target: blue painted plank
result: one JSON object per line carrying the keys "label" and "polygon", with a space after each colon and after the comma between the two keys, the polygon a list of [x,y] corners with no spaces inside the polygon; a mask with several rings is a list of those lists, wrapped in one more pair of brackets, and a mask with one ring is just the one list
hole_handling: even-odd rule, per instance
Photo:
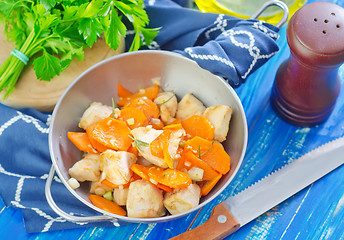
{"label": "blue painted plank", "polygon": [[[27,239],[27,234],[25,230],[22,216],[20,211],[16,210],[17,209],[9,208],[5,207],[1,212],[0,217],[0,230],[1,228],[0,235],[0,239]],[[7,231],[5,230],[10,230],[11,231]]]}
{"label": "blue painted plank", "polygon": [[23,218],[21,211],[17,209],[4,207],[0,214],[0,239],[14,239],[18,240],[35,239],[55,239],[55,237],[59,237],[64,234],[68,235],[72,239],[78,239],[82,235],[85,230],[83,229],[78,229],[62,231],[56,231],[44,233],[34,233],[32,234],[26,233],[24,225]]}
{"label": "blue painted plank", "polygon": [[[196,227],[208,219],[212,208],[228,197],[242,190],[262,177],[321,144],[344,134],[344,125],[342,119],[344,115],[344,98],[342,90],[336,106],[328,121],[319,126],[311,128],[299,128],[289,125],[278,118],[271,108],[269,101],[270,93],[275,74],[279,66],[289,55],[289,49],[285,40],[285,27],[280,32],[281,36],[278,42],[282,50],[266,64],[247,79],[246,83],[236,90],[243,104],[246,113],[250,131],[249,138],[249,143],[243,166],[228,188],[217,198],[201,210],[192,227]],[[227,239],[344,239],[344,224],[342,220],[344,216],[344,177],[344,168],[341,167],[274,208],[268,212],[245,226]],[[196,212],[183,218],[170,222],[155,224],[135,224],[114,228],[95,228],[77,229],[36,234],[26,234],[20,210],[4,208],[4,204],[0,200],[0,239],[111,239],[167,239],[185,231],[196,216]],[[340,71],[341,80],[344,80],[344,66]],[[333,1],[343,6],[344,0]]]}
{"label": "blue painted plank", "polygon": [[[343,91],[341,91],[336,107],[328,120],[324,124],[311,128],[298,128],[290,125],[279,119],[271,108],[269,101],[269,93],[273,80],[271,65],[282,61],[275,59],[255,73],[254,78],[265,75],[269,91],[261,91],[262,85],[254,83],[247,88],[239,89],[238,93],[244,103],[250,129],[248,148],[244,162],[236,177],[220,198],[224,199],[237,191],[239,191],[295,158],[334,138],[344,135],[342,118],[344,109],[343,104]],[[322,180],[282,204],[284,208],[280,209],[280,205],[244,227],[228,239],[277,239],[281,238],[288,239],[319,239],[331,236],[343,236],[343,229],[337,229],[339,224],[332,220],[332,226],[327,226],[331,215],[327,215],[328,211],[327,207],[335,207],[337,221],[343,216],[337,213],[343,211],[342,189],[335,193],[331,188],[325,196],[332,196],[325,199],[314,186],[322,183],[327,180]],[[213,207],[222,200],[218,199],[203,209],[193,226],[194,228],[207,220]],[[341,186],[342,181],[332,177],[334,173],[326,177]],[[284,58],[289,56],[288,50],[284,49],[279,57]],[[313,226],[312,215],[318,220],[317,225]],[[343,83],[343,66],[340,70],[340,75]],[[260,106],[261,111],[257,111],[257,106]],[[321,189],[321,194],[327,189]],[[312,202],[317,201],[316,207]],[[289,217],[285,211],[290,212]],[[337,175],[342,176],[342,172]],[[283,225],[283,221],[288,224]],[[276,70],[275,65],[272,69]],[[314,210],[317,214],[313,215]]]}
{"label": "blue painted plank", "polygon": [[191,224],[197,213],[198,212],[193,212],[193,213],[178,219],[172,221],[155,224],[141,224],[136,230],[134,235],[133,236],[132,240],[137,239],[157,239],[161,240],[168,239],[182,233],[186,231]]}

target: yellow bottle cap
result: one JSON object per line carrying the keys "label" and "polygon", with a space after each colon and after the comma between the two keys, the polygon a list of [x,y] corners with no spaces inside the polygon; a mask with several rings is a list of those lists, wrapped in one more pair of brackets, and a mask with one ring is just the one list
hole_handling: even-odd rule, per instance
{"label": "yellow bottle cap", "polygon": [[[200,10],[204,12],[208,12],[224,14],[233,16],[238,17],[244,19],[249,19],[268,1],[264,0],[203,0],[194,0],[197,6]],[[258,19],[265,21],[271,24],[276,25],[283,17],[283,10],[277,6],[273,6],[263,12]],[[289,18],[300,8],[306,3],[306,0],[282,0],[288,6],[289,12]]]}

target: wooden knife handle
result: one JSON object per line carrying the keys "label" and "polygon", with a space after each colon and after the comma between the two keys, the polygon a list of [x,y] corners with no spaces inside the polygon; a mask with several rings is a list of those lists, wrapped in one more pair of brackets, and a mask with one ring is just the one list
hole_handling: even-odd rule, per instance
{"label": "wooden knife handle", "polygon": [[235,218],[227,207],[224,203],[222,203],[213,208],[211,215],[207,221],[203,224],[198,227],[176,236],[170,239],[171,240],[197,239],[198,240],[213,240],[222,239],[231,234],[240,228],[240,224]]}

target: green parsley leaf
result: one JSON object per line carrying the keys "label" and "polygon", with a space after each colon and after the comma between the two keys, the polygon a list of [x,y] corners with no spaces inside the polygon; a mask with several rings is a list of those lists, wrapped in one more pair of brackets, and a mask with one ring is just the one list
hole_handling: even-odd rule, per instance
{"label": "green parsley leaf", "polygon": [[44,49],[43,52],[42,56],[39,57],[35,59],[33,63],[34,65],[34,69],[36,72],[38,79],[45,80],[49,80],[53,77],[60,74],[61,66],[60,59],[50,54]]}
{"label": "green parsley leaf", "polygon": [[42,4],[46,10],[48,10],[52,8],[56,5],[57,1],[55,0],[41,0],[39,1],[41,5]]}
{"label": "green parsley leaf", "polygon": [[[8,40],[13,42],[16,49],[20,51],[29,58],[33,58],[29,63],[28,68],[33,64],[38,79],[48,81],[66,69],[74,59],[83,60],[84,54],[84,49],[93,45],[100,37],[104,36],[106,43],[112,48],[116,50],[126,34],[128,27],[134,29],[135,35],[129,50],[138,50],[142,45],[150,43],[156,35],[159,29],[149,29],[146,27],[149,22],[148,16],[144,8],[144,0],[37,0],[0,0],[0,23],[4,25],[4,31]],[[24,64],[21,60],[11,54],[0,68],[0,91],[6,90],[5,97],[13,90],[24,68]]]}
{"label": "green parsley leaf", "polygon": [[118,48],[119,44],[121,40],[119,33],[122,33],[126,31],[126,28],[124,24],[122,23],[121,18],[122,17],[118,16],[118,11],[113,7],[112,6],[109,21],[109,25],[106,31],[105,32],[105,38],[106,42],[110,47],[114,49]]}
{"label": "green parsley leaf", "polygon": [[85,18],[80,21],[79,30],[82,34],[83,35],[87,45],[91,47],[93,44],[103,32],[102,26],[98,19],[96,18]]}

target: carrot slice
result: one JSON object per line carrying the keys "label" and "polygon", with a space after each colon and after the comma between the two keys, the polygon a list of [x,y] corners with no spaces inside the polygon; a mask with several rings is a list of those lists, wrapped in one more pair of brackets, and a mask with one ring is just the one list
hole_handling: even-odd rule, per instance
{"label": "carrot slice", "polygon": [[178,130],[182,129],[182,127],[181,123],[176,123],[178,124],[171,124],[167,125],[162,129],[167,130],[167,129],[170,130]]}
{"label": "carrot slice", "polygon": [[95,154],[99,152],[95,149],[93,147],[88,137],[86,132],[68,132],[67,135],[68,139],[81,151],[87,152],[89,153],[93,153]]}
{"label": "carrot slice", "polygon": [[177,150],[177,152],[175,156],[174,157],[174,161],[180,161],[178,160],[182,158],[182,153],[183,155],[184,147],[183,149],[180,145]]}
{"label": "carrot slice", "polygon": [[157,183],[156,186],[161,189],[165,191],[170,193],[173,192],[173,188],[172,188],[160,183]]}
{"label": "carrot slice", "polygon": [[145,98],[136,98],[127,103],[129,104],[127,104],[125,107],[134,107],[140,109],[145,115],[149,121],[153,118],[159,118],[160,112],[160,111],[156,103],[155,104],[152,100]]}
{"label": "carrot slice", "polygon": [[156,138],[150,143],[150,148],[152,155],[156,156],[157,157],[164,158],[164,155],[163,150],[165,145],[168,145],[168,142],[170,138],[172,131],[166,130],[165,130]]}
{"label": "carrot slice", "polygon": [[217,176],[211,180],[207,181],[203,184],[201,186],[201,195],[204,196],[208,194],[213,188],[220,179],[221,179],[222,175],[222,174],[219,173],[218,176]]}
{"label": "carrot slice", "polygon": [[164,147],[163,145],[163,157],[166,163],[169,168],[173,169],[173,159],[170,154],[168,150],[168,143],[165,143]]}
{"label": "carrot slice", "polygon": [[130,101],[136,98],[145,97],[146,97],[151,100],[154,100],[159,92],[159,86],[155,85],[154,85],[141,90],[135,93],[130,96],[126,97],[122,97],[117,103],[118,106],[123,106],[127,105]]}
{"label": "carrot slice", "polygon": [[134,155],[138,156],[138,149],[135,147],[131,145],[127,151],[128,152],[135,154]]}
{"label": "carrot slice", "polygon": [[164,130],[159,136],[150,143],[150,148],[152,155],[156,156],[164,159],[169,168],[173,168],[173,160],[168,150],[169,142],[172,132],[171,130]]}
{"label": "carrot slice", "polygon": [[197,136],[208,140],[212,140],[214,137],[214,127],[212,123],[205,117],[197,115],[195,115],[185,120],[181,123],[187,134],[191,135],[191,138]]}
{"label": "carrot slice", "polygon": [[[143,179],[152,183],[153,185],[152,181],[150,181],[150,177],[148,175],[148,168],[150,167],[146,167],[138,164],[133,164],[131,167],[131,169],[132,171]],[[160,183],[156,183],[158,184],[154,184],[155,185],[159,188],[167,192],[171,192],[174,190],[168,186],[165,185]]]}
{"label": "carrot slice", "polygon": [[134,165],[133,163],[130,169],[135,173],[141,177],[143,179],[149,181],[148,172],[147,168],[141,165],[135,163]]}
{"label": "carrot slice", "polygon": [[93,131],[96,125],[96,123],[91,125],[86,129],[86,131],[87,135],[90,141],[92,146],[99,152],[103,152],[109,149],[112,149],[110,148],[106,146],[105,146],[97,141],[93,134]]}
{"label": "carrot slice", "polygon": [[101,120],[97,122],[92,132],[93,138],[100,143],[105,146],[111,148],[115,150],[123,151],[127,151],[131,145],[133,140],[129,136],[130,132],[129,128],[124,121],[118,120],[110,117]]}
{"label": "carrot slice", "polygon": [[148,168],[148,176],[155,181],[162,184],[172,188],[178,189],[188,187],[192,182],[188,174],[178,170],[167,168],[169,169],[164,169],[154,166]]}
{"label": "carrot slice", "polygon": [[123,120],[124,121],[126,122],[130,129],[132,129],[143,126],[146,126],[148,122],[148,120],[143,111],[137,108],[133,107],[126,107],[121,110],[121,116]]}
{"label": "carrot slice", "polygon": [[164,126],[163,122],[159,119],[153,118],[149,121],[148,125],[152,125],[153,128],[157,130],[162,130]]}
{"label": "carrot slice", "polygon": [[219,174],[205,162],[200,159],[197,157],[195,155],[192,151],[188,150],[184,150],[183,155],[183,157],[179,160],[177,169],[181,169],[184,168],[188,170],[192,168],[192,167],[196,167],[200,168],[204,170],[203,176],[203,180],[210,180],[214,178]]}
{"label": "carrot slice", "polygon": [[182,118],[178,118],[176,119],[169,124],[171,125],[181,123],[182,123]]}
{"label": "carrot slice", "polygon": [[230,167],[230,157],[226,152],[223,147],[220,143],[216,142],[209,141],[199,137],[194,137],[186,142],[185,144],[185,148],[183,149],[188,149],[192,151],[195,155],[196,156],[206,163],[215,170],[223,174],[225,174],[229,171]]}
{"label": "carrot slice", "polygon": [[184,153],[185,155],[184,150],[183,152],[180,159],[179,159],[178,163],[176,167],[177,170],[182,170],[184,167],[186,170],[185,164],[185,160]]}
{"label": "carrot slice", "polygon": [[106,179],[102,180],[101,183],[102,184],[107,186],[111,188],[115,188],[117,189],[121,187],[123,187],[123,189],[129,188],[130,183],[139,179],[141,179],[141,177],[134,173],[131,178],[130,181],[126,184],[122,185],[118,185],[114,184],[108,180]]}
{"label": "carrot slice", "polygon": [[126,98],[131,96],[132,95],[134,94],[130,92],[130,91],[123,87],[121,83],[118,83],[118,96],[122,98]]}
{"label": "carrot slice", "polygon": [[147,88],[143,89],[145,90],[144,95],[145,96],[149,99],[152,100],[154,100],[157,96],[159,92],[160,89],[158,85],[155,85],[151,86]]}
{"label": "carrot slice", "polygon": [[[105,179],[101,181],[101,184],[108,186],[110,188],[118,188],[121,186],[119,185],[113,184],[113,183],[106,179]],[[126,184],[124,185],[120,185],[124,187],[122,188],[126,188],[123,186],[128,185]]]}
{"label": "carrot slice", "polygon": [[114,202],[106,199],[100,196],[91,194],[89,197],[90,201],[97,207],[105,211],[118,215],[122,216],[126,216],[126,211]]}

